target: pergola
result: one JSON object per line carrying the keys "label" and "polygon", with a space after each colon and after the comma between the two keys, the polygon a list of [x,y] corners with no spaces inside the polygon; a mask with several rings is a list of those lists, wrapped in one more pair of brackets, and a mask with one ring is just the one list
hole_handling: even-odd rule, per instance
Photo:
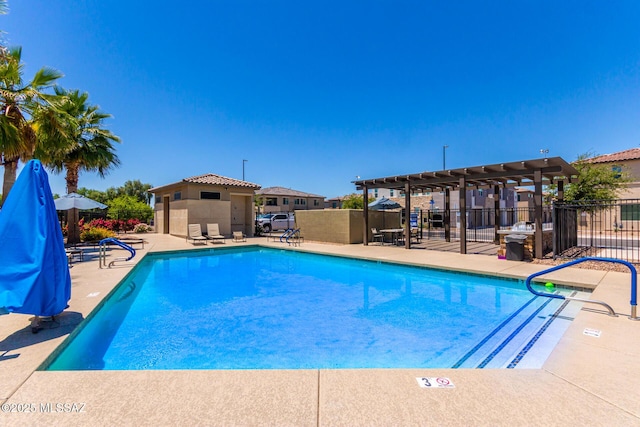
{"label": "pergola", "polygon": [[[492,188],[497,195],[500,189],[518,186],[534,186],[535,248],[535,258],[542,258],[543,239],[542,234],[542,185],[557,184],[558,200],[563,200],[564,183],[577,182],[578,171],[572,166],[560,157],[554,157],[521,161],[419,173],[353,181],[357,189],[362,191],[366,202],[369,189],[380,188],[399,190],[403,191],[405,196],[405,212],[409,213],[411,209],[410,193],[418,191],[445,192],[445,235],[449,236],[450,190],[459,190],[460,229],[460,253],[466,254],[466,233],[467,229],[466,212],[466,190]],[[369,243],[368,235],[369,225],[367,203],[364,203],[364,226],[363,233],[365,246]],[[496,228],[499,223],[499,198],[495,198]],[[407,219],[405,223],[405,235],[410,237],[410,223]],[[410,250],[411,242],[407,237],[405,241],[405,248]]]}

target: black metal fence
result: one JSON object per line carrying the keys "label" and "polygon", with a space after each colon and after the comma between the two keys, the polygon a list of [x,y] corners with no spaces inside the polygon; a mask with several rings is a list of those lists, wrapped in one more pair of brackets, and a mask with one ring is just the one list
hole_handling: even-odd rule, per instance
{"label": "black metal fence", "polygon": [[[117,220],[122,219],[124,220],[132,218],[138,219],[142,222],[150,223],[153,219],[152,215],[150,218],[147,211],[141,211],[133,209],[129,209],[125,211],[110,210],[108,213],[107,210],[95,210],[80,211],[78,212],[79,218],[84,220],[84,225],[95,219],[113,219]],[[67,217],[68,211],[57,211],[59,221],[63,229],[67,224]]]}
{"label": "black metal fence", "polygon": [[[466,212],[466,242],[497,242],[496,230],[510,229],[518,223],[535,224],[534,208],[507,208],[498,210],[497,216],[495,209],[471,209]],[[446,223],[449,223],[449,240],[454,241],[460,239],[460,210],[451,210],[448,216],[441,210],[434,211],[425,210],[420,213],[423,226],[423,237],[427,239],[442,240],[446,239]],[[552,206],[543,206],[543,229],[550,229],[553,223]]]}
{"label": "black metal fence", "polygon": [[623,199],[621,200],[566,202],[554,204],[554,256],[562,258],[577,258],[587,256],[593,256],[622,259],[634,263],[640,263],[640,199]]}
{"label": "black metal fence", "polygon": [[[622,199],[618,200],[569,202],[556,203],[552,206],[543,206],[542,215],[543,230],[553,230],[553,257],[558,258],[576,258],[591,256],[621,259],[634,263],[640,263],[640,199]],[[497,216],[495,209],[471,209],[466,212],[467,233],[465,238],[469,242],[497,242],[496,230],[510,229],[518,223],[535,224],[535,208],[511,208],[498,210]],[[451,210],[448,216],[443,210],[424,210],[419,213],[419,222],[422,228],[422,238],[434,240],[446,240],[447,236],[445,232],[447,223],[449,231],[448,241],[460,241],[460,210]]]}

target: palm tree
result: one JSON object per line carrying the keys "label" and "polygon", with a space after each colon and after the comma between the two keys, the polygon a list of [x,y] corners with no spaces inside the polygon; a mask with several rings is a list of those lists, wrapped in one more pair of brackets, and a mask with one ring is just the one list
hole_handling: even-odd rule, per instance
{"label": "palm tree", "polygon": [[[56,80],[62,77],[62,73],[47,67],[41,68],[29,83],[24,84],[22,79],[24,65],[21,61],[21,55],[22,51],[20,47],[7,49],[2,46],[0,54],[0,149],[2,156],[2,164],[4,168],[4,177],[2,193],[5,201],[16,179],[18,164],[20,160],[26,161],[32,158],[37,146],[37,139],[34,127],[38,123],[34,118],[34,114],[41,113],[38,117],[53,119],[55,114],[44,114],[51,106],[52,98],[46,95],[43,91],[53,85]],[[55,126],[47,125],[48,130],[52,130]]]}
{"label": "palm tree", "polygon": [[[103,178],[112,167],[118,166],[120,162],[114,150],[113,142],[120,142],[120,138],[103,127],[103,121],[113,116],[99,111],[99,107],[88,104],[88,93],[75,90],[66,90],[55,86],[55,93],[59,98],[61,104],[56,104],[56,108],[66,114],[69,119],[66,125],[66,133],[70,148],[54,149],[49,148],[47,152],[38,153],[47,165],[55,172],[59,173],[66,169],[66,184],[68,193],[77,192],[80,171],[97,172]],[[78,243],[79,237],[77,210],[69,211],[70,215],[68,219],[68,243]]]}

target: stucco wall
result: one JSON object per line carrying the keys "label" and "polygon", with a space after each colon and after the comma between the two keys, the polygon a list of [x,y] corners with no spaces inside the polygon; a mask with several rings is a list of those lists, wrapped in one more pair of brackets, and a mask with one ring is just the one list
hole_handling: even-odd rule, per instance
{"label": "stucco wall", "polygon": [[[211,223],[218,223],[221,235],[231,235],[231,230],[230,201],[216,200],[187,200],[188,220],[188,224],[200,224],[202,231],[206,231],[206,224]],[[187,227],[185,223],[184,234],[174,233],[170,234],[186,235]],[[173,220],[169,225],[173,225]]]}
{"label": "stucco wall", "polygon": [[[295,212],[296,227],[301,229],[301,234],[306,240],[345,244],[358,243],[357,238],[351,231],[353,221],[357,221],[356,216],[352,210],[302,210]],[[363,238],[360,235],[360,243]]]}
{"label": "stucco wall", "polygon": [[173,235],[186,236],[188,227],[187,226],[188,215],[187,206],[187,201],[183,200],[171,202],[169,213],[169,234]]}
{"label": "stucco wall", "polygon": [[[363,243],[363,211],[356,209],[332,209],[330,210],[313,210],[295,211],[296,227],[301,229],[302,236],[307,240],[332,243],[347,244]],[[398,228],[400,219],[399,212],[391,212],[369,211],[370,228]],[[369,239],[371,239],[371,233],[369,229]]]}

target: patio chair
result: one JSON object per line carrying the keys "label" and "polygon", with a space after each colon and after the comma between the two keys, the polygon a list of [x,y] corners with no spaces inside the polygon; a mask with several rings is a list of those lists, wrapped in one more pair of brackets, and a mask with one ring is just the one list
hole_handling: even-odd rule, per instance
{"label": "patio chair", "polygon": [[236,242],[242,242],[246,241],[246,239],[244,233],[241,231],[234,231],[233,234],[233,241]]}
{"label": "patio chair", "polygon": [[419,229],[417,228],[411,228],[411,240],[413,243],[414,239],[416,243],[420,243],[421,239],[421,233]]}
{"label": "patio chair", "polygon": [[383,233],[379,232],[376,228],[371,228],[372,236],[372,243],[376,242],[376,241],[380,242],[381,246],[384,242],[384,237]]}
{"label": "patio chair", "polygon": [[186,238],[187,241],[191,239],[194,246],[196,242],[201,242],[206,245],[207,239],[202,233],[200,224],[188,224],[188,234]]}
{"label": "patio chair", "polygon": [[220,234],[219,227],[220,226],[216,223],[212,224],[207,224],[207,239],[212,240],[212,243],[214,243],[221,240],[223,242],[221,243],[226,243],[225,238],[224,236]]}

